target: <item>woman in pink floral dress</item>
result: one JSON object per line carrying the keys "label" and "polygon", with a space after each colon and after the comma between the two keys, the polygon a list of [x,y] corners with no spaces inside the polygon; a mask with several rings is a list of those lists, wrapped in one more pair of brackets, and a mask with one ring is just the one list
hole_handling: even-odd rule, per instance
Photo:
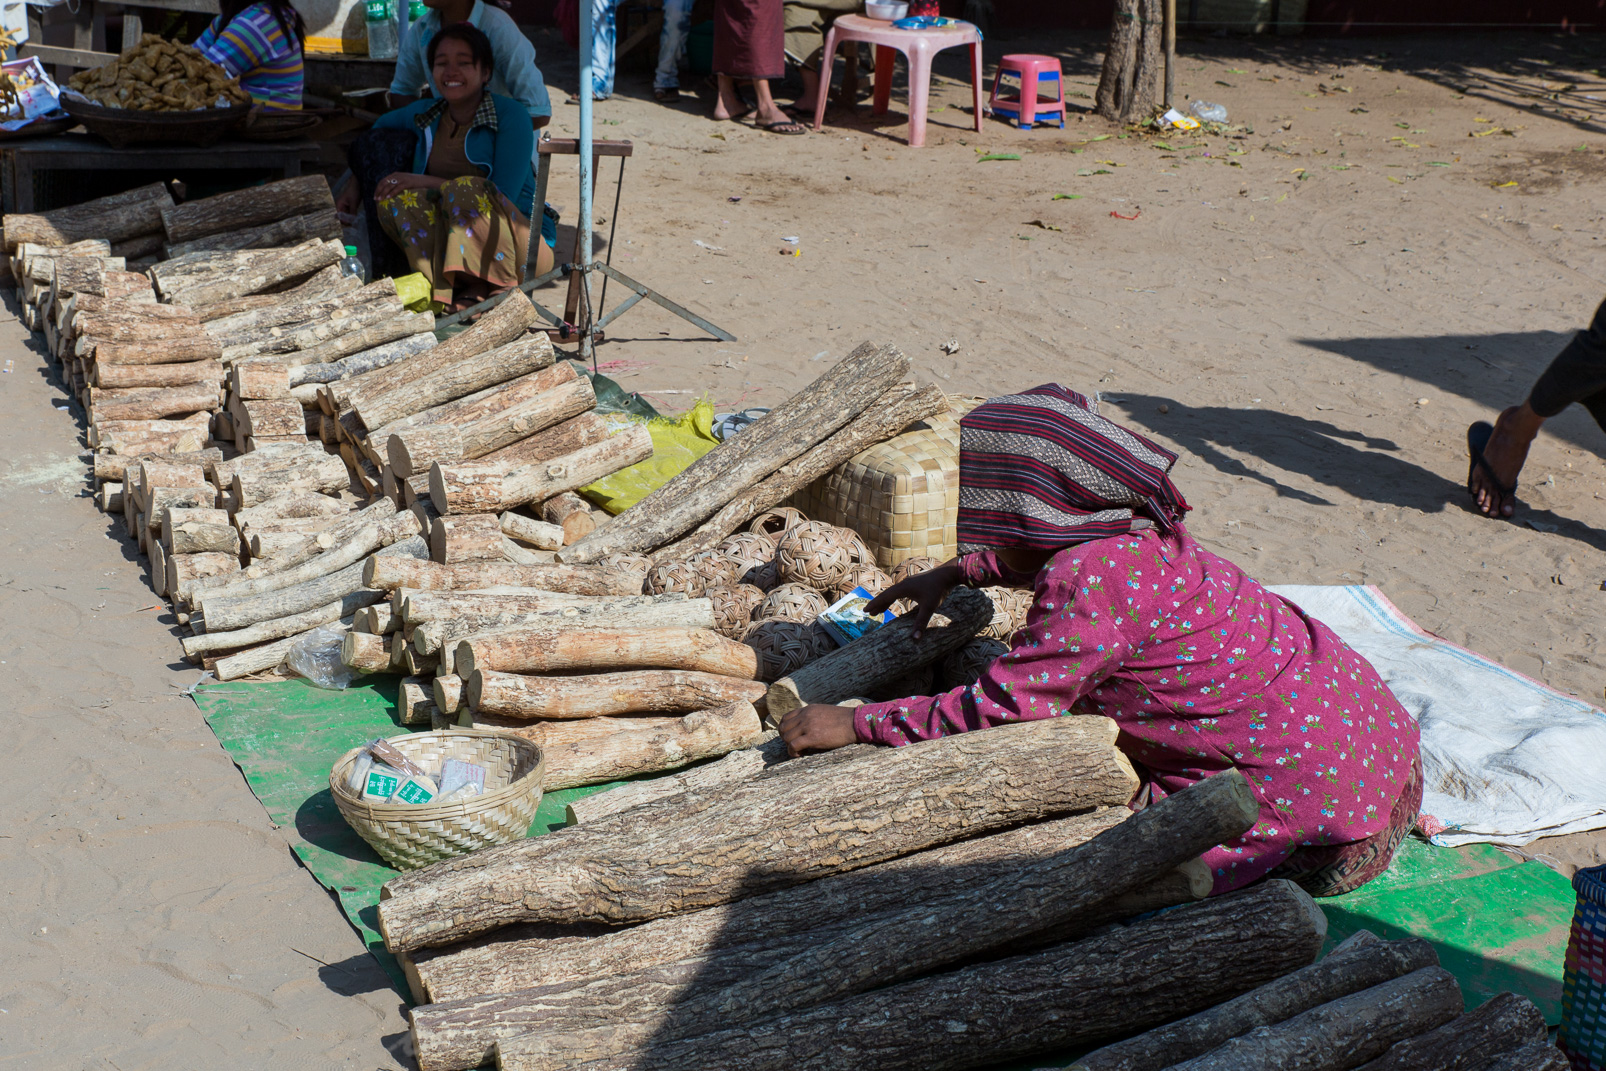
{"label": "woman in pink floral dress", "polygon": [[896,746],[1015,721],[1086,713],[1112,718],[1122,730],[1117,742],[1143,776],[1142,798],[1157,799],[1229,768],[1243,771],[1261,800],[1256,827],[1206,854],[1218,895],[1269,875],[1293,879],[1317,896],[1350,891],[1382,872],[1416,819],[1422,791],[1418,728],[1369,663],[1328,628],[1195,542],[1181,522],[1187,506],[1167,475],[1176,455],[1097,415],[1082,396],[1053,384],[980,405],[961,421],[959,534],[962,548],[974,551],[887,590],[868,607],[876,613],[903,597],[914,600],[923,623],[954,584],[1031,586],[1035,601],[1011,648],[973,684],[947,693],[848,708],[815,704],[786,716],[781,731],[794,753],[865,742]]}

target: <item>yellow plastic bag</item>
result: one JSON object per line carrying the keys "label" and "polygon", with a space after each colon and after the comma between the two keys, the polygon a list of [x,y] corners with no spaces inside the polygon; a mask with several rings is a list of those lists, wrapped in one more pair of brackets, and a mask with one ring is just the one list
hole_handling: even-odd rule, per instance
{"label": "yellow plastic bag", "polygon": [[661,419],[643,421],[639,419],[617,414],[605,418],[622,426],[631,423],[645,423],[653,442],[654,452],[651,458],[581,488],[581,493],[611,514],[618,514],[641,500],[719,444],[712,431],[714,408],[712,402],[705,398],[677,420]]}
{"label": "yellow plastic bag", "polygon": [[395,278],[394,282],[399,299],[405,307],[414,312],[429,311],[431,304],[432,288],[426,276],[421,273],[414,273]]}

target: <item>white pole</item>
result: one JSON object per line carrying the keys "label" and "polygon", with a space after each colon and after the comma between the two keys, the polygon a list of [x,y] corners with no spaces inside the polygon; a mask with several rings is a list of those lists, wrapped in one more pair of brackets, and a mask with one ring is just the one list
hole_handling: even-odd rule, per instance
{"label": "white pole", "polygon": [[[593,0],[579,0],[580,15],[579,96],[579,130],[578,134],[580,191],[579,196],[578,245],[580,256],[582,299],[582,314],[589,322],[589,268],[592,249],[593,215],[593,72],[592,61],[594,32]],[[589,331],[581,338],[581,359],[590,357],[592,348]]]}

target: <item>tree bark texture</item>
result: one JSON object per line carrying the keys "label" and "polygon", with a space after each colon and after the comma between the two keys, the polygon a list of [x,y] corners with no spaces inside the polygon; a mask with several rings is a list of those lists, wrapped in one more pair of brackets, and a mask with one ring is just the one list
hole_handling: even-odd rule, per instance
{"label": "tree bark texture", "polygon": [[471,327],[429,351],[404,362],[385,372],[370,372],[330,384],[322,395],[334,406],[330,413],[348,405],[354,409],[375,401],[399,387],[425,379],[450,365],[520,339],[539,318],[533,305],[522,293],[495,307]]}
{"label": "tree bark texture", "polygon": [[[699,910],[1026,821],[1130,800],[1139,783],[1130,765],[1114,746],[1115,725],[1103,718],[1048,719],[870,753],[848,764],[800,764],[794,776],[777,776],[635,809],[628,833],[613,823],[576,828],[434,865],[386,883],[390,898],[380,904],[380,927],[392,951],[448,943],[518,921],[640,921]],[[676,860],[668,870],[654,860]]]}
{"label": "tree bark texture", "polygon": [[485,635],[528,629],[605,629],[670,627],[713,628],[712,605],[705,599],[627,605],[573,606],[537,612],[499,611],[457,614],[449,619],[420,625],[414,631],[414,645],[422,654],[440,653],[444,672],[454,672],[454,653],[459,641]]}
{"label": "tree bark texture", "polygon": [[322,268],[338,263],[344,255],[343,248],[337,243],[309,243],[283,250],[271,251],[244,269],[200,277],[190,285],[184,286],[165,296],[170,302],[188,305],[200,312],[204,306],[267,291],[282,284],[308,276]]}
{"label": "tree bark texture", "polygon": [[1130,122],[1148,119],[1159,102],[1158,80],[1163,68],[1163,5],[1161,0],[1117,0],[1111,33],[1095,98],[1095,110],[1098,115],[1116,122]]}
{"label": "tree bark texture", "polygon": [[[1252,827],[1258,814],[1257,800],[1244,777],[1234,772],[1201,782],[1075,846],[1031,862],[1004,868],[970,886],[926,894],[878,912],[858,911],[805,932],[797,943],[765,942],[738,976],[715,978],[711,971],[679,972],[680,982],[664,987],[664,972],[654,970],[575,987],[585,994],[580,1006],[558,1011],[550,993],[514,993],[467,1001],[481,1017],[477,1029],[462,1030],[465,1005],[416,1011],[413,1020],[421,1067],[468,1068],[498,1039],[539,1029],[547,1068],[717,1031],[733,1024],[866,991],[1006,947],[1036,931],[1061,924],[1125,892],[1161,878],[1175,866]],[[435,1056],[438,1033],[451,1037],[457,1057],[446,1061]],[[448,1032],[428,1029],[436,1017],[451,1017],[455,1028]]]}
{"label": "tree bark texture", "polygon": [[590,380],[576,375],[567,363],[501,385],[488,397],[476,400],[472,406],[444,406],[440,421],[401,429],[379,439],[388,442],[387,455],[399,476],[406,477],[428,469],[433,462],[478,459],[593,409],[597,401]]}
{"label": "tree bark texture", "polygon": [[379,345],[327,363],[297,365],[288,370],[289,384],[292,388],[303,385],[328,383],[385,367],[434,348],[437,344],[432,332],[423,332]]}
{"label": "tree bark texture", "polygon": [[325,451],[319,447],[308,444],[278,445],[244,455],[240,455],[214,465],[210,474],[213,481],[221,487],[230,486],[233,475],[243,472],[254,472],[279,468],[290,463],[293,458],[315,459],[324,455]]}
{"label": "tree bark texture", "polygon": [[344,340],[364,329],[382,325],[408,313],[394,296],[344,302],[321,315],[316,315],[296,323],[261,328],[234,336],[244,340],[223,346],[223,359],[227,362],[252,358],[270,358],[287,367],[304,362],[303,354],[332,341],[345,346]]}
{"label": "tree bark texture", "polygon": [[[1031,954],[992,961],[902,983],[693,1038],[575,1065],[584,1071],[627,1068],[637,1071],[719,1067],[731,1071],[825,1071],[848,1067],[895,1071],[953,1071],[1083,1044],[1189,1012],[1305,965],[1318,953],[1326,922],[1309,896],[1288,881],[1270,881],[1244,893],[1181,907],[1164,915]],[[499,1068],[521,1071],[547,1066],[544,1034],[531,1034],[498,1044]]]}
{"label": "tree bark texture", "polygon": [[174,420],[113,422],[99,421],[91,426],[89,438],[92,447],[124,455],[140,455],[154,452],[173,453],[196,452],[201,450],[208,434],[209,413],[194,414],[198,419],[183,418]]}
{"label": "tree bark texture", "polygon": [[93,477],[98,482],[112,480],[118,481],[127,480],[137,484],[141,464],[147,461],[158,461],[179,465],[192,466],[203,469],[209,463],[214,463],[222,459],[221,449],[213,448],[180,454],[158,453],[131,456],[115,454],[95,454],[92,461]]}
{"label": "tree bark texture", "polygon": [[1573,1065],[1562,1051],[1548,1041],[1536,1042],[1494,1057],[1470,1067],[1468,1071],[1572,1071]]}
{"label": "tree bark texture", "polygon": [[1068,1071],[1155,1071],[1209,1052],[1257,1028],[1280,1023],[1310,1009],[1439,963],[1432,945],[1418,938],[1385,943],[1368,934],[1369,941],[1348,943],[1324,959],[1224,1003],[1091,1053],[1072,1064]]}
{"label": "tree bark texture", "polygon": [[763,698],[765,687],[759,682],[692,671],[672,670],[642,670],[571,676],[530,676],[481,670],[466,678],[468,702],[474,709],[506,717],[541,718],[577,718],[644,713],[662,714],[687,713],[741,700],[750,704]]}
{"label": "tree bark texture", "polygon": [[1472,1071],[1482,1068],[1489,1061],[1535,1044],[1548,1045],[1548,1030],[1542,1013],[1527,999],[1512,993],[1499,993],[1473,1010],[1431,1031],[1399,1042],[1378,1058],[1362,1065],[1356,1071]]}
{"label": "tree bark texture", "polygon": [[210,304],[195,310],[204,323],[251,309],[271,306],[282,302],[303,300],[322,294],[336,294],[358,289],[363,285],[360,279],[342,274],[338,263],[326,266],[294,286],[274,292],[251,295]]}
{"label": "tree bark texture", "polygon": [[279,363],[266,361],[246,361],[233,364],[229,370],[228,381],[229,391],[237,398],[243,400],[286,400],[292,398],[289,387],[289,370]]}
{"label": "tree bark texture", "polygon": [[1380,1056],[1397,1043],[1432,1030],[1460,1016],[1463,1006],[1461,990],[1453,975],[1438,966],[1431,966],[1328,1002],[1272,1025],[1261,1027],[1229,1041],[1203,1055],[1170,1065],[1176,1071],[1345,1071]]}
{"label": "tree bark texture", "polygon": [[354,615],[354,630],[377,635],[387,635],[400,630],[400,622],[387,601],[367,608]]}
{"label": "tree bark texture", "polygon": [[[568,825],[593,824],[636,806],[663,799],[691,788],[710,788],[756,777],[766,768],[784,761],[788,757],[784,741],[772,730],[765,733],[758,743],[726,755],[717,762],[706,764],[682,773],[643,781],[632,781],[609,790],[574,800],[565,808]],[[524,988],[533,983],[505,988]]]}
{"label": "tree bark texture", "polygon": [[685,715],[669,728],[641,728],[547,747],[544,789],[551,790],[605,782],[682,767],[690,763],[748,747],[764,734],[760,719],[750,703],[739,701]]}
{"label": "tree bark texture", "polygon": [[454,659],[459,673],[466,677],[479,670],[507,673],[541,674],[645,668],[692,671],[748,680],[757,678],[757,659],[753,649],[710,630],[668,628],[624,630],[560,630],[548,632],[515,632],[461,643]]}
{"label": "tree bark texture", "polygon": [[610,434],[607,422],[595,412],[586,412],[539,432],[483,455],[479,461],[504,463],[510,468],[547,461],[569,454],[607,439]]}
{"label": "tree bark texture", "polygon": [[165,515],[171,508],[212,508],[215,503],[216,491],[208,485],[197,487],[154,487],[142,498],[136,495],[135,504],[145,516],[148,527],[159,532]]}
{"label": "tree bark texture", "polygon": [[291,398],[277,399],[261,399],[239,400],[236,418],[236,434],[253,437],[268,436],[304,436],[305,426],[302,407]]}
{"label": "tree bark texture", "polygon": [[[288,365],[322,366],[427,333],[433,339],[434,317],[431,312],[414,313],[404,310],[374,323],[348,330],[342,334],[296,352]],[[378,370],[385,366],[375,365],[373,369]],[[431,347],[416,352],[426,352]]]}
{"label": "tree bark texture", "polygon": [[560,525],[550,524],[509,510],[499,516],[498,521],[501,531],[506,535],[541,550],[555,550],[563,545],[563,530]]}
{"label": "tree bark texture", "polygon": [[332,207],[296,215],[250,227],[228,230],[208,236],[165,245],[165,255],[170,258],[196,252],[273,248],[300,243],[313,238],[337,242],[342,236],[338,215]]}
{"label": "tree bark texture", "polygon": [[[287,300],[275,305],[248,310],[208,321],[205,329],[228,351],[284,335],[301,326],[324,320],[340,311],[385,302],[392,313],[401,309],[393,280],[385,278],[357,289],[335,293],[320,293],[301,300]],[[231,360],[249,354],[241,352],[234,355]]]}
{"label": "tree bark texture", "polygon": [[[123,342],[192,335],[201,332],[200,322],[191,310],[184,306],[152,304],[130,306],[103,312],[75,316],[71,330],[76,338]],[[76,347],[74,353],[79,356],[88,355],[83,347]]]}
{"label": "tree bark texture", "polygon": [[[556,458],[508,469],[502,461],[470,461],[430,466],[430,497],[436,509],[443,514],[499,512],[578,488],[652,457],[652,439],[644,425],[634,424],[604,440]],[[595,556],[573,559],[582,562],[595,561]]]}
{"label": "tree bark texture", "polygon": [[555,351],[545,334],[528,334],[482,353],[465,357],[420,378],[400,384],[385,394],[353,402],[352,407],[366,428],[379,429],[390,423],[476,392],[550,367],[555,362]]}
{"label": "tree bark texture", "polygon": [[904,384],[893,387],[836,433],[737,495],[688,535],[653,555],[658,560],[685,560],[716,547],[720,542],[763,512],[788,500],[792,495],[869,448],[902,432],[910,425],[949,409],[945,394],[935,386],[920,387]]}
{"label": "tree bark texture", "polygon": [[432,562],[444,565],[466,565],[486,561],[506,561],[502,551],[502,534],[496,515],[487,513],[436,517],[429,532]]}
{"label": "tree bark texture", "polygon": [[503,612],[520,613],[542,613],[574,608],[619,610],[630,608],[665,605],[675,609],[690,609],[691,600],[669,593],[670,597],[641,595],[623,596],[587,596],[537,590],[495,588],[460,591],[410,591],[400,599],[401,616],[405,625],[416,628],[430,623],[455,620],[462,617]]}
{"label": "tree bark texture", "polygon": [[[359,561],[342,569],[293,586],[235,599],[211,601],[205,615],[207,634],[242,628],[258,622],[284,617],[327,604],[357,592],[373,590],[363,588],[361,580],[363,563]],[[426,553],[423,538],[414,536],[381,549],[378,554],[419,557]],[[347,616],[358,607],[354,604],[339,616]],[[359,605],[368,605],[379,599],[369,599]]]}
{"label": "tree bark texture", "polygon": [[[216,660],[212,670],[220,681],[229,681],[252,674],[271,670],[281,664],[292,646],[301,637],[297,635],[285,638],[228,656]],[[350,618],[343,618],[338,621],[326,623],[327,627],[350,628]]]}
{"label": "tree bark texture", "polygon": [[563,551],[563,560],[585,562],[618,552],[648,552],[673,540],[710,517],[734,497],[828,437],[866,409],[908,373],[909,360],[894,347],[864,344],[805,388],[731,440],[710,451],[602,529]]}
{"label": "tree bark texture", "polygon": [[337,572],[363,560],[378,549],[418,535],[418,523],[413,515],[404,513],[381,522],[367,524],[336,545],[297,564],[284,565],[282,559],[274,564],[281,566],[256,577],[229,584],[218,592],[192,593],[191,600],[212,620],[220,620],[229,613],[229,607],[268,592],[283,590]]}
{"label": "tree bark texture", "polygon": [[563,533],[563,545],[576,543],[599,527],[599,512],[575,492],[566,492],[546,500],[540,507],[542,518],[548,523],[559,526]]}
{"label": "tree bark texture", "polygon": [[240,535],[236,529],[225,523],[207,523],[199,521],[188,521],[175,525],[168,524],[164,519],[162,545],[171,554],[184,554],[208,552],[220,552],[238,556],[241,549]]}
{"label": "tree bark texture", "polygon": [[172,556],[164,565],[164,590],[159,594],[165,594],[178,590],[181,586],[198,578],[230,574],[240,568],[239,560],[236,555],[218,552]]}
{"label": "tree bark texture", "polygon": [[383,594],[368,590],[358,589],[345,593],[328,603],[291,611],[255,622],[249,626],[230,631],[210,632],[184,638],[181,642],[187,657],[193,662],[202,655],[218,651],[231,651],[298,635],[319,626],[342,620],[349,626],[351,615],[358,609],[379,600]]}
{"label": "tree bark texture", "polygon": [[354,630],[346,634],[341,645],[341,662],[348,667],[363,673],[388,672],[392,663],[389,641],[387,637],[361,633]]}
{"label": "tree bark texture", "polygon": [[169,243],[180,243],[284,220],[293,216],[334,211],[334,202],[326,180],[321,174],[291,178],[213,196],[162,209],[160,223]]}
{"label": "tree bark texture", "polygon": [[221,360],[221,350],[214,340],[200,333],[189,336],[136,342],[95,341],[91,351],[81,356],[92,356],[98,364],[152,365]]}
{"label": "tree bark texture", "polygon": [[[321,493],[292,490],[282,493],[255,506],[238,508],[234,514],[235,523],[243,528],[273,524],[286,520],[308,520],[343,516],[351,511],[351,503]],[[222,473],[220,465],[220,475],[224,475],[223,484],[232,487],[233,474]]]}
{"label": "tree bark texture", "polygon": [[604,566],[576,566],[552,565],[522,566],[501,562],[461,566],[442,565],[434,562],[415,562],[398,559],[375,559],[364,581],[370,586],[390,590],[401,588],[442,591],[467,590],[492,586],[522,588],[589,596],[613,596],[640,595],[641,587],[634,575]]}
{"label": "tree bark texture", "polygon": [[97,388],[163,388],[205,384],[214,386],[221,383],[223,378],[223,366],[218,360],[203,360],[173,364],[120,365],[95,362],[92,383]]}
{"label": "tree bark texture", "polygon": [[267,467],[259,471],[237,471],[230,482],[230,488],[240,508],[247,508],[267,502],[287,491],[296,490],[324,493],[343,491],[350,485],[349,473],[339,456],[324,454],[320,451],[318,456],[298,459],[291,465]]}
{"label": "tree bark texture", "polygon": [[88,239],[115,241],[162,230],[162,210],[174,203],[164,183],[152,183],[121,193],[46,212],[29,214],[7,213],[3,219],[5,247],[9,252],[25,242],[47,245],[65,245]]}
{"label": "tree bark texture", "polygon": [[947,622],[941,624],[935,615],[919,640],[913,639],[914,619],[901,617],[794,671],[771,686],[767,702],[770,717],[775,720],[809,703],[830,703],[865,694],[958,649],[992,620],[993,604],[985,594],[962,586],[952,591],[939,610]]}

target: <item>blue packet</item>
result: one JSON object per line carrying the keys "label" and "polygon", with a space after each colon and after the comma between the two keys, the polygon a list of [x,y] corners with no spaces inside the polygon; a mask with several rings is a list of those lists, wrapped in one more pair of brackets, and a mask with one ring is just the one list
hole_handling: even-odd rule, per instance
{"label": "blue packet", "polygon": [[844,646],[893,620],[895,615],[889,610],[877,616],[866,615],[863,608],[875,597],[862,587],[855,587],[852,591],[843,596],[819,615],[816,621],[840,646]]}

